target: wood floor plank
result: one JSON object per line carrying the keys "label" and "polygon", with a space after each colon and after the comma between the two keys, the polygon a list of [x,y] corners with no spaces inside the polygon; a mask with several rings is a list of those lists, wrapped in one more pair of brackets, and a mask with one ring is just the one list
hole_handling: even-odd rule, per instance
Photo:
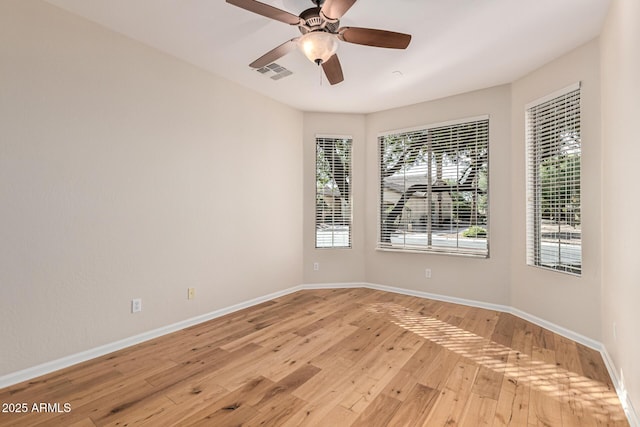
{"label": "wood floor plank", "polygon": [[274,355],[272,362],[262,373],[268,378],[276,381],[287,375],[295,370],[301,365],[311,362],[317,354],[321,352],[335,341],[347,336],[351,334],[354,329],[353,325],[343,325],[328,329],[321,328],[308,335],[301,336],[290,344],[290,348],[279,352]]}
{"label": "wood floor plank", "polygon": [[[437,427],[465,425],[572,427],[629,426],[600,353],[510,314],[376,290],[360,288],[306,290],[292,293],[35,379],[0,390],[0,403],[51,404],[50,411],[30,411],[26,413],[0,413],[0,426],[189,426],[420,426]],[[70,404],[70,412],[53,410],[64,404]]]}
{"label": "wood floor plank", "polygon": [[135,425],[141,427],[155,427],[159,425],[165,425],[170,426],[179,425],[181,421],[198,412],[229,394],[230,392],[214,383],[210,378],[205,377],[193,387],[192,383],[186,382],[180,387],[175,387],[171,390],[167,392],[166,397],[172,401],[175,405],[172,410],[163,412],[160,419],[156,417],[145,418],[144,420],[138,421]]}
{"label": "wood floor plank", "polygon": [[531,366],[522,359],[527,355],[514,350],[509,355],[507,361],[509,368],[513,371],[513,375],[506,375],[503,377],[493,422],[493,427],[514,426],[525,426],[528,424],[530,388],[527,384],[526,378],[531,374]]}
{"label": "wood floor plank", "polygon": [[313,365],[305,365],[300,367],[294,372],[275,384],[263,394],[262,399],[251,406],[258,410],[258,414],[245,423],[246,426],[258,426],[269,425],[276,426],[281,424],[286,420],[294,413],[298,411],[307,403],[291,393],[321,370]]}
{"label": "wood floor plank", "polygon": [[303,401],[290,394],[288,394],[283,396],[276,404],[271,404],[258,411],[258,414],[242,425],[248,427],[269,426],[280,426],[284,422],[290,418],[290,416],[300,410],[306,402]]}
{"label": "wood floor plank", "polygon": [[494,329],[491,335],[491,341],[505,346],[510,346],[512,341],[513,334],[515,325],[514,320],[514,316],[508,313],[500,313]]}
{"label": "wood floor plank", "polygon": [[145,423],[152,425],[160,425],[164,423],[167,415],[172,413],[176,409],[176,405],[169,399],[165,396],[159,395],[152,399],[147,399],[133,410],[125,414],[122,414],[116,418],[105,422],[97,421],[95,426],[108,427],[121,427],[123,424],[139,426]]}
{"label": "wood floor plank", "polygon": [[613,385],[607,370],[602,368],[605,366],[600,353],[576,342],[576,348],[581,368],[585,377],[609,386],[613,391]]}
{"label": "wood floor plank", "polygon": [[538,348],[534,347],[532,357],[533,362],[536,362],[536,368],[531,370],[532,384],[532,388],[530,394],[530,399],[528,421],[530,425],[536,425],[549,426],[562,425],[560,398],[562,394],[559,384],[559,380],[560,374],[556,366],[555,351],[555,345],[551,345],[553,349],[545,348]]}
{"label": "wood floor plank", "polygon": [[69,425],[69,427],[96,427],[96,426],[89,417]]}
{"label": "wood floor plank", "polygon": [[354,427],[384,427],[388,426],[395,413],[401,405],[401,402],[388,396],[381,394],[375,398],[362,414],[358,417],[352,425]]}
{"label": "wood floor plank", "polygon": [[[337,405],[327,413],[324,416],[321,423],[316,425],[323,426],[351,426],[361,414],[357,413],[345,408],[341,405]],[[306,423],[301,425],[307,425]]]}
{"label": "wood floor plank", "polygon": [[[394,398],[403,402],[408,398],[410,390],[411,390],[418,384],[417,380],[411,371],[405,369],[406,365],[402,369],[393,376],[393,377],[385,386],[385,388],[382,392]],[[415,355],[410,359],[411,360],[415,359]]]}
{"label": "wood floor plank", "polygon": [[249,381],[242,387],[228,394],[223,396],[215,402],[210,403],[197,412],[186,418],[180,421],[180,424],[187,425],[201,425],[205,426],[222,425],[240,425],[248,421],[258,415],[258,410],[253,406],[263,399],[265,394],[274,387],[274,383],[263,377],[258,377]]}
{"label": "wood floor plank", "polygon": [[386,386],[397,374],[402,367],[415,353],[421,345],[421,339],[408,331],[403,331],[391,336],[379,344],[378,348],[368,352],[366,356],[353,365],[351,375],[348,379],[353,386],[353,390],[341,401],[341,405],[357,413],[363,412],[372,401],[376,399]]}
{"label": "wood floor plank", "polygon": [[[322,426],[326,419],[331,416],[335,416],[336,412],[344,412],[338,407],[341,400],[352,391],[355,387],[351,380],[353,377],[352,362],[338,357],[330,369],[323,369],[308,381],[293,392],[295,396],[299,397],[308,403],[283,424],[283,426],[317,425]],[[348,418],[356,419],[358,414],[345,408],[352,415]]]}
{"label": "wood floor plank", "polygon": [[320,372],[311,378],[295,390],[293,394],[300,398],[309,402],[319,401],[325,395],[330,395],[335,396],[339,394],[338,385],[345,380],[350,375],[353,364],[349,361],[338,356],[333,362],[329,369],[325,369],[321,368]]}
{"label": "wood floor plank", "polygon": [[445,386],[442,390],[438,399],[426,422],[427,425],[439,427],[453,425],[458,425],[461,421],[466,408],[469,403],[472,388],[478,368],[474,363],[464,361],[460,361],[455,368],[447,380]]}
{"label": "wood floor plank", "polygon": [[492,399],[497,401],[499,396],[504,376],[503,374],[504,370],[502,366],[497,370],[491,369],[483,366],[480,367],[473,386],[472,391],[480,397]]}
{"label": "wood floor plank", "polygon": [[355,413],[360,414],[366,410],[378,396],[382,393],[384,386],[390,379],[385,377],[391,377],[395,376],[395,372],[389,371],[381,378],[375,378],[367,374],[360,375],[350,380],[352,390],[341,399],[339,404],[349,410]]}
{"label": "wood floor plank", "polygon": [[366,356],[367,353],[378,346],[382,342],[398,330],[396,326],[387,322],[381,322],[365,327],[357,327],[354,331],[325,350],[312,359],[312,363],[321,367],[330,366],[337,357],[352,361],[354,363]]}
{"label": "wood floor plank", "polygon": [[424,365],[422,369],[416,370],[414,374],[416,377],[419,383],[434,389],[442,390],[447,380],[456,367],[458,363],[462,358],[459,354],[443,348],[438,348],[434,356]]}
{"label": "wood floor plank", "polygon": [[[237,339],[220,347],[228,350],[237,348],[249,342],[253,342],[262,345],[268,345],[268,340],[272,337],[276,337],[283,334],[292,333],[303,336],[308,334],[315,330],[319,329],[325,324],[330,323],[335,319],[339,319],[340,315],[344,315],[349,312],[350,307],[352,312],[355,305],[352,301],[354,296],[352,293],[337,292],[332,295],[331,301],[326,299],[329,297],[319,298],[315,300],[313,305],[309,306],[307,310],[294,310],[290,309],[285,313],[279,312],[280,320],[286,318],[288,322],[276,322],[264,327],[245,334]],[[329,306],[331,306],[331,310],[337,310],[333,312],[329,310]],[[347,307],[340,309],[339,308],[346,305]],[[332,315],[327,315],[328,311]]]}
{"label": "wood floor plank", "polygon": [[[279,405],[280,400],[285,399],[291,400],[290,397],[295,397],[292,392],[298,388],[321,371],[321,369],[312,365],[308,364],[300,367],[295,371],[276,383],[273,387],[266,391],[262,399],[253,406],[261,411],[269,409],[272,410]],[[303,400],[296,397],[296,399],[303,403]]]}
{"label": "wood floor plank", "polygon": [[492,426],[497,405],[497,401],[489,397],[483,396],[473,392],[470,397],[461,421],[459,425],[462,427]]}
{"label": "wood floor plank", "polygon": [[415,383],[411,390],[407,393],[406,397],[393,416],[389,421],[389,425],[410,427],[423,425],[426,421],[437,400],[440,393],[439,391],[420,384]]}

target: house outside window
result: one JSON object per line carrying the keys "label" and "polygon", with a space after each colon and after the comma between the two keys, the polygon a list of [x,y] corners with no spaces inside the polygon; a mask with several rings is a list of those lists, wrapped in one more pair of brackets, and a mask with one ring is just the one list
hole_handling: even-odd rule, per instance
{"label": "house outside window", "polygon": [[527,146],[527,261],[529,265],[580,275],[582,270],[581,215],[581,185],[580,181],[581,159],[580,104],[580,85],[576,84],[526,106]]}
{"label": "house outside window", "polygon": [[352,142],[352,137],[316,136],[316,229],[315,248],[352,248],[352,200],[351,196]]}
{"label": "house outside window", "polygon": [[414,129],[388,132],[379,136],[380,176],[380,215],[378,248],[384,250],[410,251],[473,255],[487,257],[489,253],[489,117],[482,117],[421,127]]}

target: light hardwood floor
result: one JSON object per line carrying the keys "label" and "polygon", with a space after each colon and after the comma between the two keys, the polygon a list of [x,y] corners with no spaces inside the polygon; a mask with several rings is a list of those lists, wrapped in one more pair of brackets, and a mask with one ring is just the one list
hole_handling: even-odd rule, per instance
{"label": "light hardwood floor", "polygon": [[[628,423],[599,353],[509,314],[367,289],[310,290],[298,292],[23,383],[0,390],[0,403],[26,403],[58,403],[62,412],[0,413],[0,426],[161,426],[184,425],[223,426],[451,426],[624,426]],[[70,404],[70,412],[64,412],[64,403]]]}

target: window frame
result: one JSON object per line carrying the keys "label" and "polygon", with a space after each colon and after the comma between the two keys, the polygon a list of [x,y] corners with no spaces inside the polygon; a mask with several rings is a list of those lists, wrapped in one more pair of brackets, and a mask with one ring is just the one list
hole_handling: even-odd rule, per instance
{"label": "window frame", "polygon": [[[353,179],[352,175],[353,169],[353,137],[349,135],[321,134],[316,134],[314,139],[315,149],[315,180],[314,178],[315,186],[314,211],[315,215],[314,220],[314,245],[315,249],[325,250],[330,249],[353,249]],[[347,199],[347,204],[349,211],[345,217],[348,221],[347,244],[343,245],[336,244],[336,239],[333,229],[331,232],[331,243],[327,245],[319,245],[318,233],[319,221],[319,217],[324,212],[319,212],[318,205],[318,168],[319,164],[318,160],[319,140],[348,141],[349,145],[349,156],[348,173],[345,178],[349,188],[349,193]],[[343,207],[341,204],[341,211]],[[335,222],[332,224],[335,226]]]}
{"label": "window frame", "polygon": [[[390,130],[378,133],[376,140],[377,144],[378,176],[378,198],[377,227],[378,234],[375,250],[380,251],[407,253],[434,254],[479,258],[490,258],[490,159],[490,114],[468,117],[407,128]],[[457,246],[453,248],[442,246],[422,246],[404,244],[403,246],[393,247],[387,243],[383,242],[383,225],[384,193],[382,171],[382,138],[387,136],[408,134],[412,132],[417,132],[446,127],[453,127],[459,125],[471,124],[486,121],[486,162],[482,163],[486,166],[486,249],[479,251]]]}
{"label": "window frame", "polygon": [[[531,102],[525,105],[526,179],[526,262],[528,266],[580,277],[583,270],[583,250],[582,227],[582,176],[581,172],[582,162],[582,96],[581,83],[577,82]],[[546,131],[541,137],[534,129],[534,114],[542,114],[552,107],[547,105],[567,104],[573,98],[577,98],[577,109],[568,121],[574,125],[573,129],[566,126],[562,128],[554,126],[553,130],[560,132],[577,131],[577,138],[573,137],[571,141],[578,146],[578,153],[577,174],[575,163],[572,167],[571,181],[562,181],[564,185],[573,191],[577,190],[580,227],[579,252],[580,262],[577,267],[573,264],[562,262],[562,238],[561,224],[558,223],[557,238],[544,238],[542,233],[543,209],[542,191],[549,189],[543,183],[538,171],[542,166],[542,155],[546,154],[551,159],[559,160],[562,147],[559,142],[557,148],[551,146],[552,142],[546,142],[541,146],[534,146],[536,139],[543,140],[547,135]],[[544,262],[542,245],[543,241],[558,245],[557,258],[557,263]],[[566,108],[552,115],[545,124],[553,121],[557,122],[562,114],[569,114]],[[552,199],[552,206],[559,206],[563,199],[558,195]],[[551,261],[556,262],[555,253],[547,256],[555,258]],[[558,215],[559,210],[554,210],[553,214]],[[558,179],[556,174],[551,177]],[[554,186],[553,191],[558,193]]]}

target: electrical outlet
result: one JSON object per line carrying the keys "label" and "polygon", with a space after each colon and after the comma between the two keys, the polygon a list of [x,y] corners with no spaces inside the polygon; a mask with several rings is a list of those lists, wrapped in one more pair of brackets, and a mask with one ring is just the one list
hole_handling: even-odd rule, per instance
{"label": "electrical outlet", "polygon": [[190,300],[195,298],[195,288],[191,287],[189,288],[188,289],[188,299]]}
{"label": "electrical outlet", "polygon": [[425,277],[429,279],[432,277],[432,273],[430,268],[426,268],[428,269],[425,269]]}
{"label": "electrical outlet", "polygon": [[319,262],[314,262],[313,267],[314,271],[319,271],[320,267],[320,266]]}
{"label": "electrical outlet", "polygon": [[135,298],[137,299],[132,299],[131,304],[131,311],[132,313],[141,312],[142,310],[142,303],[140,298]]}

